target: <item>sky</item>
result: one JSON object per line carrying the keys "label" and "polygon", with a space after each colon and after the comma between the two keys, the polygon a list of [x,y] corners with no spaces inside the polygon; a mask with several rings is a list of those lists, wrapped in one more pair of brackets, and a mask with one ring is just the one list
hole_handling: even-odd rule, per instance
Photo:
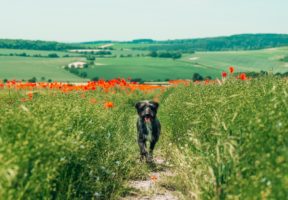
{"label": "sky", "polygon": [[159,40],[210,37],[246,33],[283,33],[288,34],[288,28],[287,24],[288,18],[288,0],[80,0],[22,0],[0,0],[0,38],[11,39],[21,39],[44,40],[67,42],[77,42],[103,40],[129,40],[143,38],[149,38]]}

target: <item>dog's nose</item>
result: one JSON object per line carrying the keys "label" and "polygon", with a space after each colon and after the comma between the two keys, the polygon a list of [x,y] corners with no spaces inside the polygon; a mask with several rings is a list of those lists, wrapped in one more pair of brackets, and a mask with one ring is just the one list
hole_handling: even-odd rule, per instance
{"label": "dog's nose", "polygon": [[151,112],[152,111],[148,108],[145,109],[145,114],[150,114]]}

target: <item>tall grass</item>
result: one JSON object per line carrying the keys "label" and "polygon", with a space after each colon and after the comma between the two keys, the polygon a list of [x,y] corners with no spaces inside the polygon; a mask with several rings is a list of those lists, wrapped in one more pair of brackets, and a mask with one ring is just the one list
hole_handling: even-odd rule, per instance
{"label": "tall grass", "polygon": [[[124,186],[125,181],[136,176],[140,176],[144,169],[136,163],[138,156],[138,147],[136,142],[134,102],[145,97],[139,92],[127,97],[126,93],[106,94],[91,92],[86,92],[84,96],[77,93],[71,93],[65,94],[57,93],[34,95],[33,100],[25,103],[19,101],[16,97],[22,94],[14,94],[10,97],[1,96],[0,122],[0,193],[1,199],[110,199],[116,199],[128,190]],[[115,106],[111,109],[107,109],[102,105],[108,100],[113,102]],[[96,104],[90,102],[91,97],[97,100]]]}
{"label": "tall grass", "polygon": [[201,199],[286,199],[288,195],[288,152],[288,98],[287,81],[273,78],[264,78],[244,82],[235,80],[228,81],[222,85],[193,85],[185,87],[172,88],[166,92],[170,95],[163,99],[161,114],[167,136],[171,143],[166,149],[172,155],[178,176],[173,178],[172,183],[176,188],[184,193],[188,199],[192,198]]}
{"label": "tall grass", "polygon": [[[85,92],[85,96],[81,92],[60,93],[51,91],[35,94],[32,101],[20,102],[22,93],[16,92],[0,95],[0,198],[9,199],[118,199],[130,190],[124,184],[137,177],[145,177],[146,167],[137,163],[138,153],[135,126],[136,116],[133,104],[141,99],[152,99],[158,92],[147,94],[136,92],[129,95],[120,90],[114,94],[97,91]],[[160,140],[156,147],[165,153],[176,175],[171,177],[169,183],[187,199],[286,199],[288,195],[288,147],[288,97],[287,80],[268,77],[249,81],[229,80],[222,84],[196,84],[168,88],[161,96],[159,116],[163,129]],[[112,101],[115,105],[110,110],[103,106],[105,101]]]}

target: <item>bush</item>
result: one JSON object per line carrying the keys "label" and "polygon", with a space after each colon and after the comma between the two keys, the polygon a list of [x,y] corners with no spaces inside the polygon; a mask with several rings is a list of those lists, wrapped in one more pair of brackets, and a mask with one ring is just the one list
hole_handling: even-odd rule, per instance
{"label": "bush", "polygon": [[32,77],[32,78],[27,81],[33,83],[37,82],[37,78],[36,77]]}
{"label": "bush", "polygon": [[58,54],[55,53],[52,53],[48,54],[48,57],[51,58],[58,58],[59,57]]}

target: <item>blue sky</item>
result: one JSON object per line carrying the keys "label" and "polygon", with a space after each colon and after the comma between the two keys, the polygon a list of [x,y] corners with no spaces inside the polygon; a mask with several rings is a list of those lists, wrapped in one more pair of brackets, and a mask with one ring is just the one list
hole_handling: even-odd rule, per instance
{"label": "blue sky", "polygon": [[140,38],[149,38],[163,40],[167,39],[186,38],[193,38],[217,36],[245,33],[288,33],[288,28],[287,24],[288,18],[288,0],[144,0],[83,0],[79,1],[73,0],[27,0],[23,1],[15,0],[0,0],[0,38],[11,38],[32,39],[51,40],[69,42],[100,40],[128,40]]}

